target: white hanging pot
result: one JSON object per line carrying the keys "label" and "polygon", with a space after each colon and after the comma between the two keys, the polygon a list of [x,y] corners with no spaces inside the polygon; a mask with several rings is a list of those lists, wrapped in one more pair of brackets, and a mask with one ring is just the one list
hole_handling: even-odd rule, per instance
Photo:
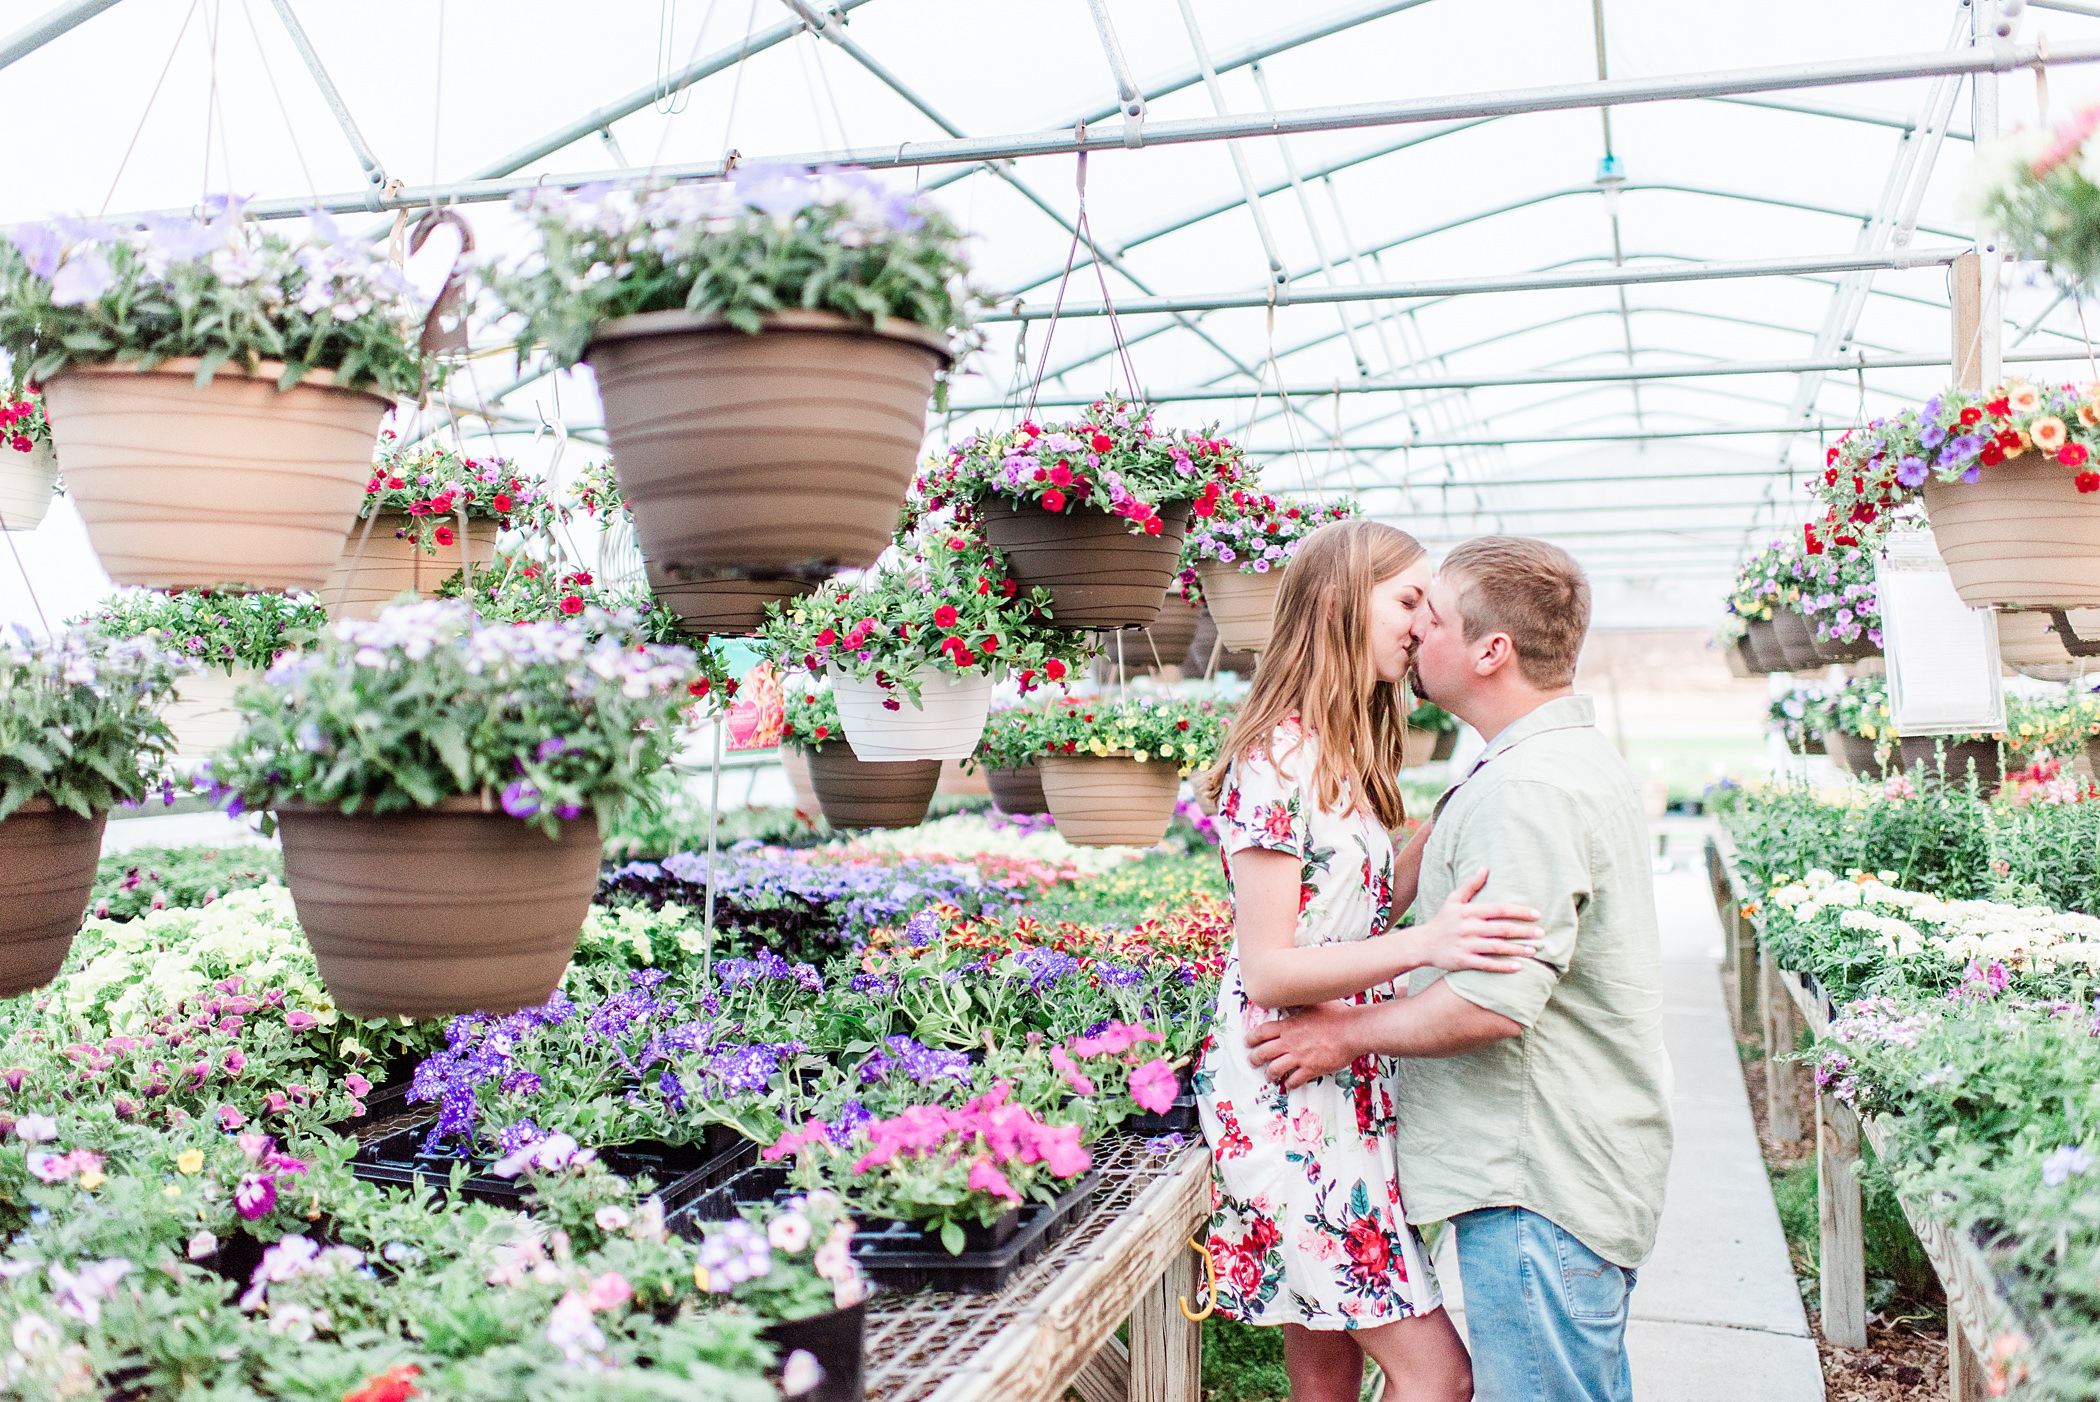
{"label": "white hanging pot", "polygon": [[[916,705],[903,687],[884,687],[871,680],[860,680],[832,671],[832,685],[846,737],[860,760],[878,762],[962,759],[972,755],[986,727],[993,687],[992,677],[982,674],[958,678],[934,666],[924,666],[914,675],[921,697]],[[898,703],[893,710],[884,703],[892,700]]]}
{"label": "white hanging pot", "polygon": [[258,680],[262,674],[257,668],[237,667],[231,674],[212,666],[183,676],[177,683],[175,700],[164,710],[164,718],[175,738],[173,756],[180,768],[192,769],[233,740],[241,728],[243,717],[234,702],[239,687]]}
{"label": "white hanging pot", "polygon": [[45,517],[54,498],[57,473],[56,458],[49,444],[38,444],[25,453],[0,444],[0,529],[26,531],[35,529]]}

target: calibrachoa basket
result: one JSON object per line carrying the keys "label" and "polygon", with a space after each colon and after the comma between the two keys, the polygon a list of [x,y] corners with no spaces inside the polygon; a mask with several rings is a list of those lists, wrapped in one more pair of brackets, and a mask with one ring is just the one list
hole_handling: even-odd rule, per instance
{"label": "calibrachoa basket", "polygon": [[523,625],[487,624],[456,601],[432,601],[387,609],[377,620],[342,620],[306,655],[289,658],[239,697],[245,728],[214,762],[214,780],[233,808],[275,808],[285,841],[286,879],[335,1001],[359,1015],[426,1016],[541,1002],[561,976],[596,885],[598,812],[635,795],[674,750],[676,723],[700,676],[690,651],[636,643],[629,622],[601,615]]}
{"label": "calibrachoa basket", "polygon": [[33,530],[46,515],[57,488],[57,467],[40,395],[29,391],[0,404],[0,530]]}
{"label": "calibrachoa basket", "polygon": [[553,515],[542,483],[519,475],[505,458],[475,459],[453,449],[431,447],[393,454],[374,465],[363,508],[321,593],[332,617],[371,617],[402,593],[429,594],[470,563],[475,573],[487,569],[495,557],[498,532],[510,528],[544,529]]}
{"label": "calibrachoa basket", "polygon": [[1257,653],[1266,649],[1272,628],[1274,602],[1283,571],[1304,539],[1321,525],[1357,517],[1361,511],[1354,499],[1294,502],[1241,486],[1226,490],[1213,480],[1193,505],[1194,521],[1184,541],[1181,580],[1185,597],[1200,595],[1208,604],[1227,649]]}
{"label": "calibrachoa basket", "polygon": [[1159,842],[1172,818],[1182,776],[1214,757],[1228,713],[1207,702],[1088,699],[1066,701],[1044,708],[1034,726],[1042,748],[1037,760],[1047,805],[1063,837],[1078,845],[1149,845]]}
{"label": "calibrachoa basket", "polygon": [[911,675],[904,686],[885,686],[878,680],[836,676],[832,685],[843,729],[857,756],[864,761],[957,760],[969,757],[978,744],[990,706],[993,680],[989,675],[951,676],[930,665]]}
{"label": "calibrachoa basket", "polygon": [[541,341],[563,366],[588,359],[596,375],[621,482],[645,558],[671,585],[742,577],[811,579],[873,562],[890,536],[923,434],[927,404],[964,316],[959,234],[932,206],[887,191],[868,174],[750,166],[725,185],[536,192],[522,201],[540,236],[538,250],[492,278],[501,299],[526,318],[521,347]]}

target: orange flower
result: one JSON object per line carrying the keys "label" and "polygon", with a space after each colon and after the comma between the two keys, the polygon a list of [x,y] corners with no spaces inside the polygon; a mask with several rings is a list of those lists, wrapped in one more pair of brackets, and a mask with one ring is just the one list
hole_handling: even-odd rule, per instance
{"label": "orange flower", "polygon": [[414,1364],[404,1364],[368,1378],[363,1384],[344,1393],[343,1402],[406,1402],[419,1394],[415,1379],[420,1376],[420,1367]]}
{"label": "orange flower", "polygon": [[2053,416],[2044,416],[2034,420],[2029,427],[2028,433],[2034,446],[2046,452],[2054,452],[2063,446],[2067,440],[2067,428],[2062,420]]}

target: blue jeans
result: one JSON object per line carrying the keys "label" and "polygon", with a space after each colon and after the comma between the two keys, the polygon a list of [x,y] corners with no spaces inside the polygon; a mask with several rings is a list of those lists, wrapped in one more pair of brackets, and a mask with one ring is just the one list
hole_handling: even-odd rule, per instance
{"label": "blue jeans", "polygon": [[1632,1402],[1625,1336],[1635,1272],[1607,1262],[1549,1219],[1524,1209],[1505,1207],[1471,1211],[1453,1218],[1477,1402]]}

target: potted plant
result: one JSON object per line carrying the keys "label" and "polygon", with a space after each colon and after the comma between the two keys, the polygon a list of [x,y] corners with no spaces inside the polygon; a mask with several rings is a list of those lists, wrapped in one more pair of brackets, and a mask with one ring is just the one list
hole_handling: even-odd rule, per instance
{"label": "potted plant", "polygon": [[2100,188],[2094,181],[2088,153],[2094,150],[2095,108],[2083,108],[2054,127],[2022,128],[1997,141],[1980,147],[1975,202],[1982,220],[2001,235],[2005,245],[2028,258],[2044,262],[2066,288],[2090,287],[2100,270]]}
{"label": "potted plant", "polygon": [[1220,437],[1155,430],[1149,411],[1111,395],[1095,403],[1086,419],[1043,427],[1026,420],[1008,433],[968,437],[926,466],[914,484],[908,515],[952,505],[983,521],[988,540],[1004,555],[1021,585],[1048,589],[1052,619],[1064,628],[1117,628],[1150,625],[1179,569],[1184,530],[1192,509],[1241,484],[1247,472],[1240,450]]}
{"label": "potted plant", "polygon": [[805,812],[821,812],[832,828],[912,828],[923,821],[941,776],[940,760],[870,761],[859,758],[845,733],[833,691],[828,686],[804,690],[789,689],[785,696],[786,732],[782,745],[782,760]]}
{"label": "potted plant", "polygon": [[1911,501],[1921,502],[1956,590],[1971,608],[2048,609],[2100,606],[2100,462],[2100,400],[2092,386],[2045,387],[2013,379],[1991,390],[1947,389],[1917,410],[1906,410],[1849,433],[1831,450],[1817,489],[1836,519],[1863,524],[1880,522]]}
{"label": "potted plant", "polygon": [[435,600],[389,608],[378,619],[338,621],[312,650],[284,662],[238,697],[244,729],[212,762],[215,787],[234,809],[270,807],[283,842],[286,881],[334,1002],[355,1015],[431,1016],[482,1009],[503,1011],[543,1002],[562,976],[597,883],[600,816],[623,799],[638,797],[675,748],[675,727],[701,676],[690,651],[637,642],[622,620],[599,615],[518,625],[484,622],[458,601]]}
{"label": "potted plant", "polygon": [[241,722],[233,700],[239,688],[258,679],[282,653],[310,644],[327,624],[322,607],[308,596],[271,593],[227,594],[191,591],[176,594],[131,589],[116,594],[76,622],[96,636],[107,639],[147,638],[195,665],[177,680],[174,700],[163,715],[172,737],[172,758],[193,767],[233,737]]}
{"label": "potted plant", "polygon": [[1150,846],[1160,841],[1172,819],[1182,776],[1212,759],[1221,740],[1226,713],[1208,701],[1134,698],[1118,701],[1097,697],[1069,700],[1045,710],[1042,723],[1043,749],[1038,759],[1046,802],[1061,836],[1074,844],[1092,846]]}
{"label": "potted plant", "polygon": [[26,390],[0,404],[0,530],[33,530],[42,522],[58,489],[56,460],[40,394]]}
{"label": "potted plant", "polygon": [[1324,524],[1359,517],[1361,508],[1352,498],[1290,502],[1245,486],[1227,489],[1213,479],[1191,507],[1195,518],[1184,541],[1181,579],[1185,598],[1194,596],[1198,583],[1227,649],[1258,653],[1268,647],[1275,599],[1286,566],[1305,537]]}
{"label": "potted plant", "polygon": [[1430,702],[1423,701],[1407,717],[1403,746],[1402,767],[1418,767],[1427,763],[1448,760],[1455,751],[1460,722],[1448,712]]}
{"label": "potted plant", "polygon": [[984,775],[996,806],[1009,816],[1034,816],[1049,812],[1038,761],[1046,743],[1044,707],[1023,705],[992,711],[971,762]]}
{"label": "potted plant", "polygon": [[1849,527],[1828,519],[1804,525],[1805,552],[1795,560],[1795,578],[1800,590],[1798,608],[1808,624],[1814,656],[1822,663],[1844,663],[1882,654],[1882,637],[1876,587],[1876,563],[1879,541],[1887,529]]}
{"label": "potted plant", "polygon": [[1788,654],[1774,616],[1784,608],[1787,591],[1791,586],[1789,561],[1784,543],[1775,541],[1753,556],[1742,569],[1727,605],[1728,612],[1744,619],[1749,648],[1767,671],[1791,671],[1798,665],[1815,666],[1812,646],[1807,650],[1805,664],[1795,661],[1802,653]]}
{"label": "potted plant", "polygon": [[780,611],[763,633],[769,647],[784,664],[829,675],[846,737],[861,761],[960,760],[972,754],[984,727],[994,679],[1001,671],[1012,672],[1023,692],[1076,671],[1090,650],[1086,638],[1052,625],[1046,592],[1022,589],[972,523],[923,517],[877,567],[851,582],[835,579]]}
{"label": "potted plant", "polygon": [[291,589],[319,587],[335,565],[369,473],[376,432],[395,395],[418,396],[425,382],[414,293],[379,245],[316,215],[298,241],[243,219],[239,201],[214,196],[208,220],[159,219],[142,231],[74,221],[19,226],[0,250],[0,339],[19,376],[42,386],[54,446],[102,566],[118,583],[171,588]]}
{"label": "potted plant", "polygon": [[1886,773],[1897,744],[1891,725],[1886,680],[1881,676],[1867,676],[1851,679],[1832,697],[1831,712],[1835,727],[1826,734],[1826,744],[1835,741],[1842,768],[1855,775],[1874,778]]}
{"label": "potted plant", "polygon": [[158,713],[170,698],[182,663],[150,639],[104,640],[76,628],[41,643],[0,635],[0,858],[0,996],[10,997],[49,982],[59,971],[81,922],[96,873],[107,812],[114,803],[143,801],[166,757],[170,736]]}
{"label": "potted plant", "polygon": [[340,559],[320,592],[332,618],[372,616],[403,593],[429,595],[470,563],[475,574],[485,571],[494,559],[499,531],[547,521],[548,505],[541,484],[519,475],[506,458],[474,459],[457,450],[434,446],[393,451],[374,465],[358,520],[344,543]]}
{"label": "potted plant", "polygon": [[959,232],[932,205],[888,191],[868,173],[750,165],[726,184],[536,191],[525,204],[539,244],[523,261],[490,274],[497,296],[521,318],[520,350],[538,343],[564,368],[586,360],[595,372],[620,484],[644,555],[661,587],[688,585],[696,602],[717,579],[820,579],[837,568],[867,566],[886,546],[923,437],[927,403],[967,315]]}

